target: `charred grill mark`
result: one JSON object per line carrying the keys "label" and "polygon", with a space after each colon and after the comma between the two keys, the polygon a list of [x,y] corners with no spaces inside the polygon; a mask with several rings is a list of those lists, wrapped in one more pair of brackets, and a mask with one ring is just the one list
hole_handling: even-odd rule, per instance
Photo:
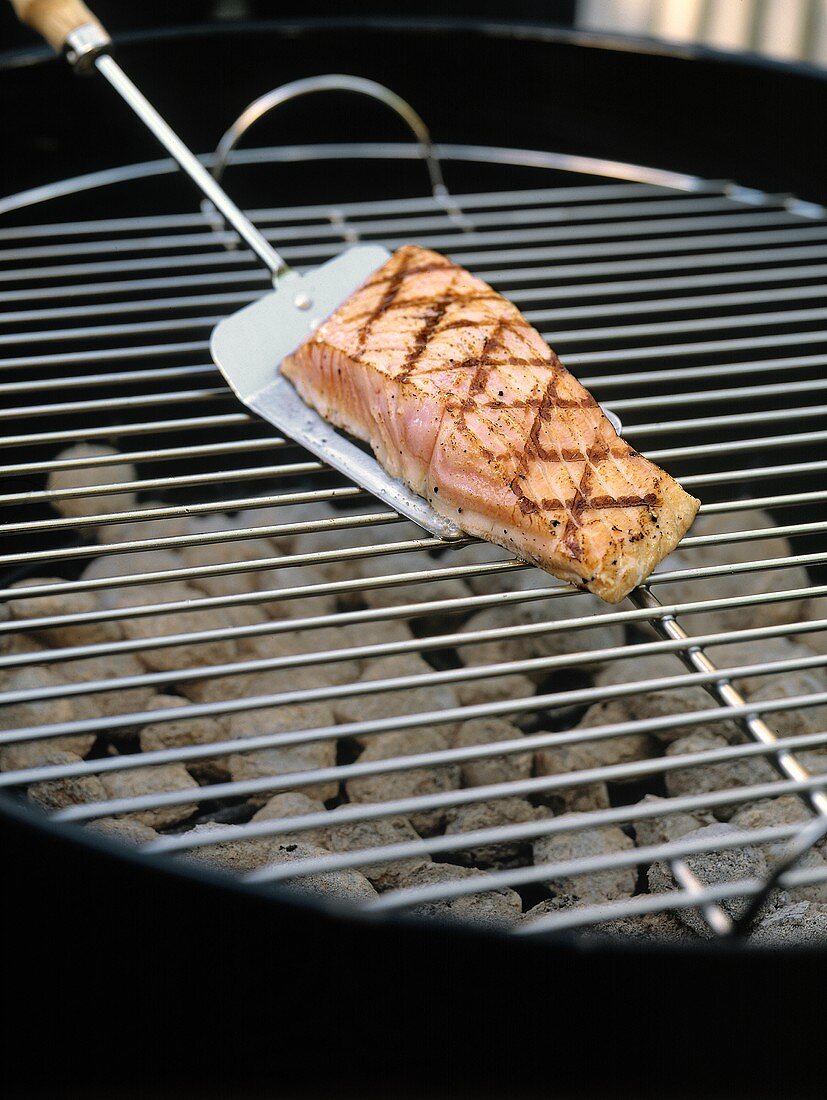
{"label": "charred grill mark", "polygon": [[[476,367],[478,357],[471,357],[457,362],[449,362],[417,371],[417,375],[422,377],[434,374],[462,371],[469,369],[469,364]],[[488,366],[492,368],[505,367],[530,368],[549,368],[549,362],[541,359],[531,360],[512,358],[498,359],[491,357],[488,361]],[[476,325],[464,324],[462,328],[470,328],[477,327]],[[444,324],[441,329],[443,333],[447,330],[448,326]]]}
{"label": "charred grill mark", "polygon": [[504,322],[498,321],[492,332],[487,336],[478,360],[469,388],[467,402],[474,395],[484,391],[492,366],[490,362],[490,355],[497,343],[504,327]]}
{"label": "charred grill mark", "polygon": [[368,313],[363,324],[359,328],[357,334],[357,349],[356,354],[360,355],[364,352],[372,327],[380,317],[390,309],[402,286],[408,273],[404,265],[404,259],[401,259],[400,265],[388,281],[385,292],[376,307]]}
{"label": "charred grill mark", "polygon": [[595,509],[605,509],[615,507],[625,508],[630,507],[652,507],[660,504],[656,493],[647,493],[643,497],[632,495],[623,496],[614,498],[608,495],[590,498],[586,503],[588,508]]}
{"label": "charred grill mark", "polygon": [[444,292],[432,305],[419,332],[415,338],[412,347],[403,363],[402,367],[395,380],[403,383],[414,371],[416,366],[435,334],[448,309],[454,303],[453,290],[455,280],[451,279]]}
{"label": "charred grill mark", "polygon": [[[582,514],[593,506],[589,493],[593,464],[605,460],[612,453],[598,435],[586,451],[576,448],[561,448],[557,451],[550,451],[543,444],[540,437],[543,425],[560,409],[595,407],[597,403],[591,394],[585,393],[580,399],[561,398],[558,392],[558,380],[561,376],[556,365],[542,395],[538,398],[526,399],[524,406],[535,408],[535,414],[519,464],[517,474],[509,484],[517,499],[521,511],[550,511],[565,510],[567,514],[566,524],[560,538],[561,545],[565,547],[574,560],[580,560],[583,552],[576,533],[582,525]],[[521,484],[532,458],[545,462],[584,462],[583,470],[572,500],[545,499],[539,505],[526,496]],[[611,507],[606,497],[600,499],[600,507]]]}
{"label": "charred grill mark", "polygon": [[[659,503],[656,493],[649,493],[642,497],[629,495],[615,498],[608,495],[582,499],[578,507],[581,516],[591,510],[603,510],[612,508],[643,507],[656,507]],[[575,503],[574,496],[570,501],[562,500],[558,498],[545,498],[540,501],[540,508],[544,511],[554,511],[569,510],[573,508]]]}
{"label": "charred grill mark", "polygon": [[[467,358],[461,365],[467,370],[474,369],[467,395],[456,409],[456,428],[466,434],[471,434],[466,419],[466,414],[475,408],[474,396],[484,389],[488,374],[491,368],[489,357],[501,333],[500,322],[488,335],[478,356]],[[487,459],[492,460],[496,456],[476,437],[477,445]]]}
{"label": "charred grill mark", "polygon": [[[532,408],[541,408],[546,398],[536,398],[518,399],[512,402],[508,402],[495,399],[491,401],[491,407],[508,411],[517,411]],[[588,394],[583,400],[571,399],[559,399],[554,402],[555,407],[564,409],[597,407],[597,401]]]}
{"label": "charred grill mark", "polygon": [[519,508],[523,514],[532,514],[538,512],[541,506],[526,495],[520,483],[520,479],[522,475],[516,475],[509,484],[512,491],[517,498]]}
{"label": "charred grill mark", "polygon": [[[445,325],[445,330],[469,328],[476,328],[496,323],[498,334],[494,346],[500,346],[499,339],[504,332],[508,331],[520,336],[524,331],[531,331],[528,323],[521,318],[513,318],[489,316],[481,318],[458,318]],[[493,294],[486,297],[479,295],[479,300],[493,300],[499,298],[503,301],[499,295]]]}
{"label": "charred grill mark", "polygon": [[[450,261],[440,262],[431,261],[431,262],[414,267],[404,268],[404,256],[401,261],[405,272],[404,278],[407,279],[418,275],[429,274],[435,271],[452,269],[455,266]],[[399,269],[394,273],[377,278],[363,284],[363,290],[376,287],[386,283],[390,283],[396,279],[399,273]]]}
{"label": "charred grill mark", "polygon": [[581,526],[581,516],[588,503],[587,493],[591,477],[591,448],[588,448],[585,455],[585,462],[579,483],[568,509],[568,516],[561,540],[575,560],[580,560],[582,553],[582,547],[577,536],[577,532]]}
{"label": "charred grill mark", "polygon": [[461,330],[470,329],[476,329],[492,325],[492,317],[485,317],[483,318],[458,318],[448,322],[443,327],[443,331]]}
{"label": "charred grill mark", "polygon": [[[407,298],[401,301],[394,299],[384,311],[382,315],[400,310],[412,310],[432,307],[434,303],[433,294]],[[493,300],[499,297],[495,292],[470,292],[466,294],[455,294],[450,305],[469,305],[480,301]],[[354,314],[348,316],[348,322],[358,322],[369,318],[373,311],[365,310]],[[490,319],[485,322],[451,322],[444,327],[448,328],[471,326],[477,323],[491,323]],[[404,275],[403,283],[408,281],[414,272],[410,271]]]}

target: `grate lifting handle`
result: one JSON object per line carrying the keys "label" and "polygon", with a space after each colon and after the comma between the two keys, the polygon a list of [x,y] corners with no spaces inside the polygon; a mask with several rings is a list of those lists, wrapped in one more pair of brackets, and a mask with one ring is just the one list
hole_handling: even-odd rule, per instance
{"label": "grate lifting handle", "polygon": [[[292,81],[262,95],[248,105],[223,135],[214,154],[212,173],[216,181],[220,181],[233,151],[252,125],[277,108],[302,96],[322,92],[339,92],[354,93],[372,98],[385,105],[404,121],[418,142],[423,160],[427,168],[433,197],[455,223],[467,233],[474,227],[453,199],[444,182],[440,161],[436,153],[428,128],[421,117],[407,101],[387,87],[375,81],[347,74],[325,74]],[[203,200],[201,206],[203,214],[213,220],[217,228],[223,228],[223,223],[213,218],[214,208],[208,200]]]}

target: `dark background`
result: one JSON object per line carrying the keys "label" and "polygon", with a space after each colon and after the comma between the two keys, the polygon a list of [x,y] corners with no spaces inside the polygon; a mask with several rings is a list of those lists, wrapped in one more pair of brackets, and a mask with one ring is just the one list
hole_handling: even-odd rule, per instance
{"label": "dark background", "polygon": [[[481,19],[517,19],[549,23],[556,26],[572,26],[576,0],[439,0],[410,0],[404,3],[392,0],[338,0],[241,0],[230,4],[216,0],[91,0],[90,8],[112,35],[149,28],[197,23],[219,23],[242,18],[265,19],[285,19],[354,14],[365,16],[426,16],[430,17],[463,16]],[[0,5],[0,49],[26,47],[35,40],[32,32],[19,25],[10,6],[5,2]]]}

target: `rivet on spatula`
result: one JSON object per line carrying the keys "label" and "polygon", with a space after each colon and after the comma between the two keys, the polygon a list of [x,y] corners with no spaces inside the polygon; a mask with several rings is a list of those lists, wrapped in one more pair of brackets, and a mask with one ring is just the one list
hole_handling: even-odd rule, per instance
{"label": "rivet on spatula", "polygon": [[306,293],[299,293],[294,300],[294,304],[298,309],[307,310],[313,305],[312,300]]}

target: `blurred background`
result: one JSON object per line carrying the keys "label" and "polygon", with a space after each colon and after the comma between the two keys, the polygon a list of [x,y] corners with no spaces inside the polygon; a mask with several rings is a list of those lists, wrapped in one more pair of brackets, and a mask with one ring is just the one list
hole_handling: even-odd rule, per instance
{"label": "blurred background", "polygon": [[759,52],[776,58],[805,60],[823,64],[827,61],[827,0],[576,0],[576,26],[591,30],[607,30],[634,35],[646,35],[681,43],[698,43],[723,49]]}
{"label": "blurred background", "polygon": [[[357,14],[391,18],[403,16],[496,18],[520,19],[570,28],[651,37],[677,43],[697,43],[721,49],[758,52],[775,58],[827,64],[827,0],[408,0],[356,0],[349,4],[340,0],[301,0],[142,0],[130,3],[123,0],[100,0],[92,6],[112,33],[167,25],[259,19]],[[0,42],[3,48],[25,47],[33,42],[31,36],[18,26],[8,5],[0,5]]]}

